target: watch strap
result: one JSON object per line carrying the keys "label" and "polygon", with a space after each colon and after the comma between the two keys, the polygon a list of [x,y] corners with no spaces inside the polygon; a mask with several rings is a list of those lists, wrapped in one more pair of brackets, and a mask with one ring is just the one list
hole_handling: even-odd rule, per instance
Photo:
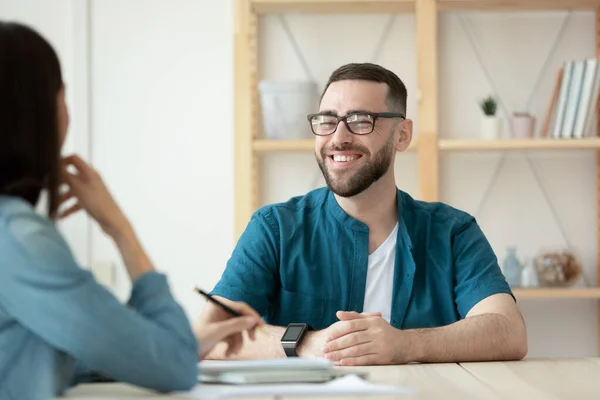
{"label": "watch strap", "polygon": [[298,355],[296,349],[296,343],[284,343],[283,346],[284,351],[287,357],[298,357]]}

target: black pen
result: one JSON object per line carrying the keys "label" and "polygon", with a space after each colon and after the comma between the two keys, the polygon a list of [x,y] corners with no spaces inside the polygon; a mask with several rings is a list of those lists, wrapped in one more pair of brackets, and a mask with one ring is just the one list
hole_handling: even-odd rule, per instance
{"label": "black pen", "polygon": [[[198,293],[203,296],[209,301],[217,305],[230,314],[235,317],[240,317],[244,316],[244,315],[240,313],[226,305],[216,299],[211,295],[201,289],[197,287],[194,287],[194,290]],[[263,328],[259,326],[255,327],[260,331],[265,332]]]}

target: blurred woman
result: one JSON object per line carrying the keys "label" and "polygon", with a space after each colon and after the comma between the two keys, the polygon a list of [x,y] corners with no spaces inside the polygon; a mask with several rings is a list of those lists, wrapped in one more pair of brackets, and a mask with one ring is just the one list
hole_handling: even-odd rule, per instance
{"label": "blurred woman", "polygon": [[[65,389],[98,376],[161,391],[187,390],[197,382],[197,362],[217,343],[224,340],[233,352],[238,350],[244,330],[254,339],[254,326],[262,324],[258,314],[245,304],[235,303],[234,308],[247,316],[219,321],[199,328],[195,335],[183,310],[172,296],[165,276],[155,270],[129,222],[107,189],[97,171],[76,155],[61,159],[60,155],[69,125],[64,86],[59,61],[51,45],[33,29],[18,23],[0,22],[0,399],[46,399],[61,394]],[[119,251],[132,283],[131,296],[124,306],[106,289],[95,280],[91,272],[78,266],[55,221],[81,209],[85,210],[114,242]],[[35,212],[42,193],[46,194],[47,216]],[[74,198],[77,204],[61,212],[61,204]],[[62,183],[68,188],[64,194],[59,191]]]}

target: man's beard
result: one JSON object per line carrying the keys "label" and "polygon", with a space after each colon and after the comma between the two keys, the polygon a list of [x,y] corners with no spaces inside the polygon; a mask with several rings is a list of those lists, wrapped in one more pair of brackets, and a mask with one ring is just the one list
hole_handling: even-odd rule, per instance
{"label": "man's beard", "polygon": [[336,179],[330,174],[325,165],[328,151],[347,151],[351,150],[358,151],[362,154],[362,158],[366,156],[366,152],[361,148],[350,145],[335,147],[328,149],[323,148],[321,151],[321,158],[316,157],[320,169],[330,190],[339,196],[344,197],[351,197],[360,194],[383,176],[388,170],[391,164],[392,160],[393,141],[394,135],[392,134],[385,144],[375,155],[372,160],[369,161],[353,175],[344,180]]}

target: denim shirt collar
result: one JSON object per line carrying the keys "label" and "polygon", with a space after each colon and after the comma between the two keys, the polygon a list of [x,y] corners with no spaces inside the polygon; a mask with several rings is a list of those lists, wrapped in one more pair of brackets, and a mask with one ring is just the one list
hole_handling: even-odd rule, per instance
{"label": "denim shirt collar", "polygon": [[[341,207],[337,201],[332,191],[328,190],[326,202],[326,206],[328,210],[333,216],[337,220],[342,224],[354,230],[361,232],[369,232],[369,229],[367,225],[346,213]],[[406,215],[409,211],[406,206],[406,198],[407,194],[397,188],[396,193],[398,221],[399,223],[397,241],[398,245],[406,248],[410,251],[412,251],[412,241],[406,223]]]}

